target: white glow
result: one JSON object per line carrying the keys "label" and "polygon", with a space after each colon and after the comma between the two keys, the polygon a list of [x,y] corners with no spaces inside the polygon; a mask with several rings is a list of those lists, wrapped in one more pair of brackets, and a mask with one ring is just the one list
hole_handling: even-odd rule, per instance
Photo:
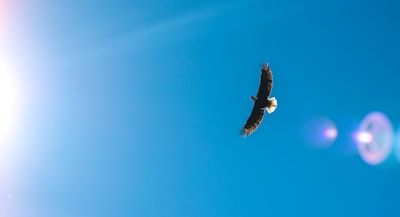
{"label": "white glow", "polygon": [[365,132],[359,132],[357,135],[357,140],[360,142],[365,143],[369,143],[373,142],[373,137],[371,133]]}
{"label": "white glow", "polygon": [[9,68],[5,68],[4,66],[0,66],[0,144],[4,143],[6,139],[10,137],[14,130],[16,126],[17,117],[19,113],[20,108],[21,96],[17,82],[15,77],[15,72]]}

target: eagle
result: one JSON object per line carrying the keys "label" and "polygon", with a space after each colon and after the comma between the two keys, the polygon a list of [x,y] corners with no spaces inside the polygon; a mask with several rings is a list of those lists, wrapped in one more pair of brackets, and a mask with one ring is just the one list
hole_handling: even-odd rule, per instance
{"label": "eagle", "polygon": [[266,109],[269,114],[275,111],[277,107],[277,101],[275,97],[269,98],[272,88],[272,72],[268,63],[264,63],[261,67],[261,79],[259,88],[257,96],[252,96],[250,97],[254,103],[252,111],[246,123],[240,131],[240,136],[245,137],[253,133],[258,127],[263,119],[265,111]]}

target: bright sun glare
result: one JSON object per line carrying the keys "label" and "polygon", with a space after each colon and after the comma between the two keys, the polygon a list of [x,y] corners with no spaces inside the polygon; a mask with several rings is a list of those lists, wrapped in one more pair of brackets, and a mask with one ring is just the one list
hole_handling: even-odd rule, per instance
{"label": "bright sun glare", "polygon": [[0,68],[0,143],[4,142],[12,134],[15,127],[16,122],[19,108],[20,96],[17,83],[13,76],[12,72],[4,68]]}
{"label": "bright sun glare", "polygon": [[12,46],[15,51],[15,46],[13,46],[13,37],[11,29],[14,22],[12,17],[11,8],[12,5],[10,1],[6,0],[0,0],[0,147],[1,149],[14,132],[18,115],[20,114],[19,109],[21,109],[20,102],[21,102],[20,91],[21,86],[18,85],[17,78],[17,71],[14,67],[14,64],[11,60],[12,55],[8,51]]}

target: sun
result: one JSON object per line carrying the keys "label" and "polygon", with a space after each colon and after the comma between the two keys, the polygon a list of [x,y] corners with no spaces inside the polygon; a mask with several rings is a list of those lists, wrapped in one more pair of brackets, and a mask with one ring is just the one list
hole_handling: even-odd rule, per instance
{"label": "sun", "polygon": [[20,102],[21,98],[19,92],[19,88],[14,75],[12,71],[0,66],[0,144],[2,143],[11,136],[16,126],[16,122],[19,114],[20,108]]}

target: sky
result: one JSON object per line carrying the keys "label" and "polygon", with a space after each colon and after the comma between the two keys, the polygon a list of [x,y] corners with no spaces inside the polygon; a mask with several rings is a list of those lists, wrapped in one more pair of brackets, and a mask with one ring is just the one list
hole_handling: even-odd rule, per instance
{"label": "sky", "polygon": [[[167,1],[21,0],[0,0],[0,217],[92,217],[115,216],[154,217],[330,216],[398,216],[400,196],[400,106],[399,100],[400,18],[398,1],[356,0],[257,1],[224,0],[199,2],[176,0]],[[241,138],[238,133],[250,114],[253,104],[249,96],[257,94],[260,77],[260,63],[270,63],[274,80],[272,94],[279,102],[275,112],[265,117],[260,127],[248,138]],[[363,150],[388,150],[375,164],[362,154]]]}

